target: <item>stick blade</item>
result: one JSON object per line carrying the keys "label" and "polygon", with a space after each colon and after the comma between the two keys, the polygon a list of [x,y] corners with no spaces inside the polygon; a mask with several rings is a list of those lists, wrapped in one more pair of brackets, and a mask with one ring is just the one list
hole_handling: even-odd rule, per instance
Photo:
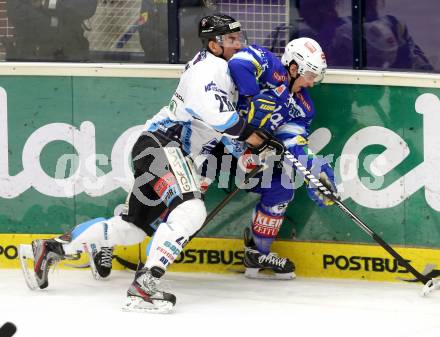
{"label": "stick blade", "polygon": [[438,279],[431,279],[425,284],[422,290],[421,295],[424,297],[428,295],[433,291],[440,288],[440,280]]}
{"label": "stick blade", "polygon": [[[440,270],[436,270],[436,264],[426,264],[421,274],[427,277],[428,278],[434,278],[440,275]],[[402,278],[398,277],[397,279],[402,281],[409,282],[420,282],[420,280],[416,278]]]}

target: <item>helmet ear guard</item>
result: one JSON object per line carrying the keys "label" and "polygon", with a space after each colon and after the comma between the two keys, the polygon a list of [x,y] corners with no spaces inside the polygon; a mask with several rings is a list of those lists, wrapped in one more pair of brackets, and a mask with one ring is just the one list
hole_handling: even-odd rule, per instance
{"label": "helmet ear guard", "polygon": [[281,60],[284,66],[289,67],[294,62],[298,67],[298,74],[302,76],[309,72],[316,75],[314,82],[318,83],[321,82],[324,77],[327,66],[325,56],[319,44],[315,40],[308,38],[299,38],[291,41],[286,45],[284,53]]}

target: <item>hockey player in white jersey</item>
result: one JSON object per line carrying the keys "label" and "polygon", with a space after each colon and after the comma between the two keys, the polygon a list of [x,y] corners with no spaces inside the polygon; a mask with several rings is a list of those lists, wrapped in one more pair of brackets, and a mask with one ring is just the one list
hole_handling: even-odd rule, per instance
{"label": "hockey player in white jersey", "polygon": [[36,240],[32,242],[34,265],[33,274],[23,268],[29,287],[42,289],[48,287],[48,273],[50,266],[65,257],[86,249],[98,251],[100,247],[112,247],[116,245],[132,245],[143,241],[146,235],[152,236],[147,251],[148,258],[144,267],[136,272],[135,278],[127,292],[127,302],[123,309],[129,311],[146,311],[169,312],[177,302],[175,295],[160,290],[158,285],[167,268],[178,256],[190,238],[202,225],[206,216],[206,210],[200,195],[198,178],[194,164],[201,156],[208,155],[212,146],[224,136],[242,140],[258,151],[274,148],[278,154],[284,151],[281,143],[264,131],[251,126],[235,111],[234,102],[236,95],[235,86],[228,72],[227,60],[241,48],[241,27],[239,22],[228,16],[219,14],[205,17],[199,22],[199,34],[205,48],[188,63],[170,103],[146,123],[142,134],[134,146],[132,154],[135,182],[129,198],[127,213],[108,219],[98,218],[78,225],[70,232],[58,238],[46,240]]}

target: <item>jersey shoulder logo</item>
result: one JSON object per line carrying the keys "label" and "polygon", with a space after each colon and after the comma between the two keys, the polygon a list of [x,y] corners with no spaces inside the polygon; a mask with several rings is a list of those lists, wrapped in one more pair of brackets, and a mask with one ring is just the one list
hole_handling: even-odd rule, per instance
{"label": "jersey shoulder logo", "polygon": [[288,79],[286,74],[282,74],[277,71],[273,72],[273,77],[276,81],[281,82],[286,82]]}
{"label": "jersey shoulder logo", "polygon": [[209,84],[205,85],[205,92],[214,91],[219,92],[223,94],[227,95],[227,92],[219,88],[218,88],[217,84],[213,81],[212,80]]}

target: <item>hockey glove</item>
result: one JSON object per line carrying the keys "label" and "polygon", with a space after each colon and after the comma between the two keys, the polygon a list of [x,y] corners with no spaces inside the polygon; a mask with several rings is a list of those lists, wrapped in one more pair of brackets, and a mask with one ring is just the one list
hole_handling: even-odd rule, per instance
{"label": "hockey glove", "polygon": [[[328,163],[324,163],[321,167],[321,171],[319,174],[319,179],[323,185],[336,194],[337,194],[337,189],[335,184],[334,175],[333,169],[331,167]],[[313,201],[321,208],[333,205],[334,201],[325,196],[319,189],[309,184],[307,187],[307,191],[310,198]],[[315,169],[312,169],[312,173],[314,173]]]}
{"label": "hockey glove", "polygon": [[[262,166],[262,169],[267,169],[269,162],[268,158],[273,156],[271,164],[276,164],[276,166],[282,166],[282,161],[283,155],[285,151],[285,148],[282,142],[274,137],[271,133],[263,129],[257,129],[253,131],[257,136],[263,140],[259,146],[252,147],[252,146],[248,144],[249,150],[250,148],[250,153],[246,154],[239,159],[239,164],[241,168],[245,167],[244,171],[252,170],[252,166],[257,165]],[[248,167],[246,170],[246,165]]]}
{"label": "hockey glove", "polygon": [[248,123],[258,128],[270,129],[269,121],[277,105],[275,97],[265,94],[258,94],[252,98],[247,116]]}
{"label": "hockey glove", "polygon": [[263,140],[263,141],[260,146],[254,148],[254,152],[258,154],[268,149],[270,149],[274,151],[276,155],[282,156],[284,154],[285,150],[284,144],[279,140],[272,135],[271,133],[266,130],[262,129],[257,129],[253,131]]}

